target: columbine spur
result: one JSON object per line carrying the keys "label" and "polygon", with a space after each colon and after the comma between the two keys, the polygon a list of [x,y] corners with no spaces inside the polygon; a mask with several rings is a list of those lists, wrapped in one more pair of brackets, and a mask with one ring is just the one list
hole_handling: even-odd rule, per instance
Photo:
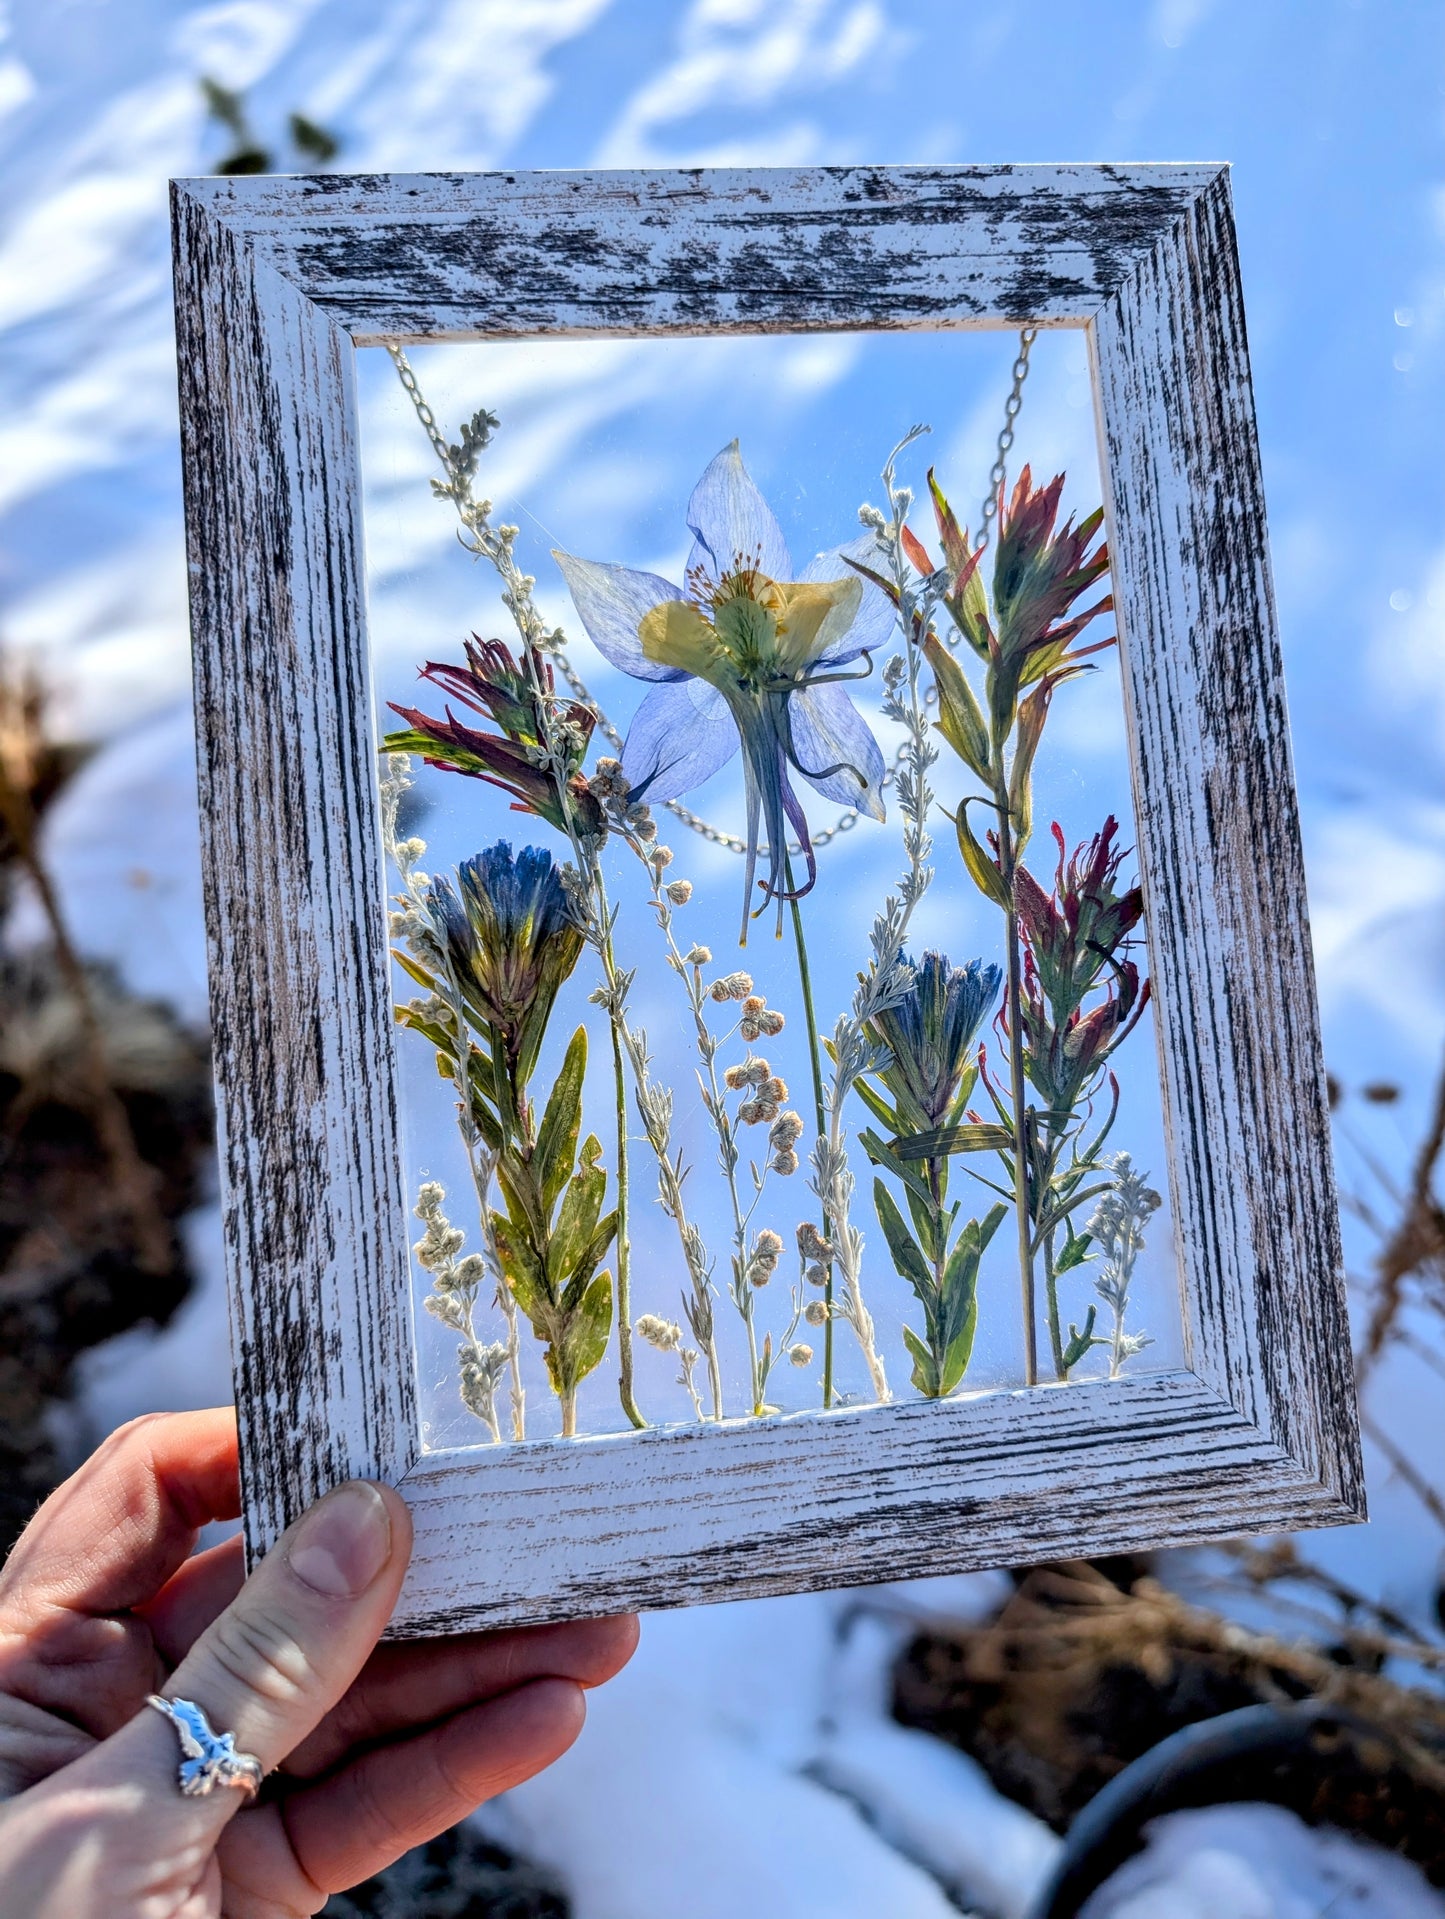
{"label": "columbine spur", "polygon": [[[744,764],[748,845],[743,924],[744,944],[762,826],[769,862],[763,902],[801,896],[815,883],[816,865],[805,814],[789,777],[796,772],[824,796],[882,819],[883,755],[841,683],[866,676],[870,668],[840,671],[886,642],[895,624],[889,600],[852,571],[844,549],[821,555],[795,576],[782,530],[745,468],[735,440],[711,461],[688,501],[687,523],[693,537],[683,589],[651,573],[554,553],[586,630],[606,660],[633,677],[655,683],[634,717],[624,752],[624,770],[635,797],[654,803],[680,797],[716,773],[741,746]],[[791,894],[784,878],[788,825],[798,836],[807,866],[807,880]]]}

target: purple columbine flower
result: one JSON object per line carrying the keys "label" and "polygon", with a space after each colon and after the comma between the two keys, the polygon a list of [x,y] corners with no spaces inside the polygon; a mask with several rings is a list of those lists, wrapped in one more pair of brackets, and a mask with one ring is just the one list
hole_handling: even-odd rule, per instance
{"label": "purple columbine flower", "polygon": [[[682,589],[653,574],[555,552],[587,634],[609,662],[635,678],[656,683],[635,714],[624,750],[624,772],[637,799],[662,803],[698,787],[742,748],[748,827],[743,939],[744,944],[762,826],[770,862],[762,902],[800,897],[816,882],[816,862],[804,810],[789,777],[796,772],[824,796],[883,820],[883,755],[842,684],[868,675],[866,656],[889,638],[896,618],[886,596],[851,570],[846,560],[872,549],[868,539],[820,556],[795,576],[782,529],[744,467],[736,439],[710,463],[690,498],[686,519],[694,540]],[[788,825],[796,832],[807,864],[806,882],[790,893],[784,877]],[[863,657],[862,669],[841,670]]]}

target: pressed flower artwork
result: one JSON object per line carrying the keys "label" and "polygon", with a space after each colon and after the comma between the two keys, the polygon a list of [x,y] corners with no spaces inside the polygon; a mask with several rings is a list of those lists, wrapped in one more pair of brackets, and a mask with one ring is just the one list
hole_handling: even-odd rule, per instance
{"label": "pressed flower artwork", "polygon": [[[417,375],[471,399],[429,445],[384,355],[370,355],[375,438],[411,450],[371,492],[381,780],[427,1437],[434,1443],[490,1445],[764,1419],[1016,1388],[1063,1390],[1178,1360],[1179,1310],[1150,998],[1146,900],[1136,858],[1097,459],[1068,409],[1082,370],[1075,340],[1037,345],[1037,451],[991,482],[959,409],[985,406],[997,360],[946,339],[871,341],[893,370],[846,406],[851,361],[809,401],[781,405],[787,341],[434,350],[417,356]],[[609,419],[558,455],[556,420],[601,405]],[[959,352],[977,355],[974,391],[957,374]],[[420,527],[431,559],[404,553]]]}

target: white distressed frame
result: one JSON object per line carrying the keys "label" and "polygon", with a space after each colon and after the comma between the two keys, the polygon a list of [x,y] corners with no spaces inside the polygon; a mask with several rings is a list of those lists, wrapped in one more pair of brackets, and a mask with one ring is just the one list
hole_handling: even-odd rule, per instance
{"label": "white distressed frame", "polygon": [[[393,1629],[402,1636],[701,1601],[1354,1520],[1364,1508],[1318,1023],[1227,168],[1151,165],[784,169],[188,180],[173,186],[179,351],[205,866],[227,1246],[248,1545],[260,1552],[318,1491],[353,1473],[399,1484],[416,1518],[416,1549]],[[596,1438],[424,1453],[419,1440],[368,657],[353,359],[356,346],[436,340],[1018,326],[1083,327],[1093,364],[1182,1278],[1187,1366],[1109,1381]]]}

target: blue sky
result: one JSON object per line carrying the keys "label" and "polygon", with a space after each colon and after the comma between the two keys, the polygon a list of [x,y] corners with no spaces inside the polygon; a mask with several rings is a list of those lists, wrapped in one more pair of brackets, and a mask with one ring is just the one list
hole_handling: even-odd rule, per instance
{"label": "blue sky", "polygon": [[1394,925],[1408,993],[1445,1000],[1445,978],[1420,955],[1432,889],[1445,890],[1439,854],[1445,544],[1441,537],[1442,320],[1445,286],[1441,9],[1418,0],[1371,6],[1346,0],[1113,0],[1106,7],[894,4],[871,0],[706,0],[669,8],[648,0],[231,0],[199,6],[159,0],[58,0],[10,14],[0,64],[0,617],[10,638],[45,651],[70,679],[66,694],[82,725],[107,731],[183,694],[187,677],[164,198],[165,176],[204,167],[222,148],[194,93],[201,70],[247,88],[263,134],[299,104],[338,129],[352,167],[835,160],[1227,159],[1232,160],[1280,603],[1326,983],[1368,998],[1385,960],[1365,927]]}

